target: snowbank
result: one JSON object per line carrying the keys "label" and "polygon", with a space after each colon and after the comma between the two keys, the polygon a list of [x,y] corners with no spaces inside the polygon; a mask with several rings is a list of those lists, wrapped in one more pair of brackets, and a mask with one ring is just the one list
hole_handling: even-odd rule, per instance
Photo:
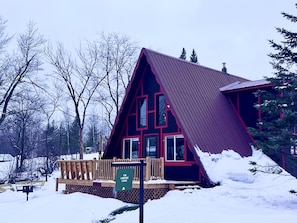
{"label": "snowbank", "polygon": [[[274,181],[281,176],[285,176],[289,180],[296,180],[296,178],[290,175],[290,174],[280,167],[260,150],[253,149],[252,156],[246,157],[242,157],[237,153],[232,150],[228,150],[224,151],[220,154],[211,154],[201,151],[197,146],[195,149],[200,158],[200,159],[204,166],[209,177],[214,183],[218,183],[222,185],[230,183],[230,181],[247,184],[251,184],[257,181],[261,181],[265,180],[271,183],[270,179]],[[261,176],[259,176],[258,172],[262,172]]]}
{"label": "snowbank", "polygon": [[10,154],[0,154],[0,162],[4,162],[11,161],[15,158]]}
{"label": "snowbank", "polygon": [[[207,166],[207,173],[214,182],[220,182],[221,186],[199,189],[188,189],[181,191],[175,190],[168,192],[162,199],[148,201],[144,206],[144,222],[149,223],[163,222],[174,223],[184,222],[189,223],[203,222],[214,223],[220,222],[237,223],[263,222],[276,223],[282,222],[295,223],[297,210],[297,197],[288,191],[292,189],[297,190],[297,180],[284,171],[280,174],[273,174],[264,172],[275,163],[259,151],[254,151],[252,156],[243,158],[233,151],[225,151],[221,154],[213,155],[198,151],[203,164]],[[115,199],[103,198],[85,194],[77,193],[65,195],[61,191],[55,192],[55,177],[59,176],[58,170],[43,187],[35,189],[33,193],[29,193],[29,200],[25,201],[25,193],[8,191],[0,194],[1,222],[19,223],[24,221],[50,223],[54,222],[91,223],[96,223],[107,217],[109,213],[127,204]],[[139,209],[118,215],[112,223],[137,223],[139,219]],[[255,174],[248,170],[254,167],[248,163],[252,161],[265,168]]]}

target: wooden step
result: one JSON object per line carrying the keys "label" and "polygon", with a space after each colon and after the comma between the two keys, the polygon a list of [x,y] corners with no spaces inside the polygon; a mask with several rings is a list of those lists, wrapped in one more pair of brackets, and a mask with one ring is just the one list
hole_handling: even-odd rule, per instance
{"label": "wooden step", "polygon": [[191,189],[200,189],[202,188],[198,185],[177,185],[173,188],[176,190],[180,190]]}
{"label": "wooden step", "polygon": [[194,189],[199,189],[202,187],[198,184],[201,182],[197,181],[168,181],[169,183],[169,189],[172,190],[177,190]]}

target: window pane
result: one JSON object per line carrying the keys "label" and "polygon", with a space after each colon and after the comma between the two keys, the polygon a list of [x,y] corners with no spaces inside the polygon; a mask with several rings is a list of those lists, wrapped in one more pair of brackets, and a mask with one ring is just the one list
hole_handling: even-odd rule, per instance
{"label": "window pane", "polygon": [[125,159],[138,158],[138,145],[139,139],[137,138],[126,138],[123,143],[124,157]]}
{"label": "window pane", "polygon": [[165,97],[164,95],[160,95],[158,96],[157,97],[157,125],[160,126],[165,125],[166,123],[166,102]]}
{"label": "window pane", "polygon": [[124,142],[124,158],[126,159],[130,158],[130,140],[129,139],[125,139]]}
{"label": "window pane", "polygon": [[146,127],[146,98],[142,98],[138,99],[138,118],[139,116],[138,126],[139,128]]}
{"label": "window pane", "polygon": [[182,138],[176,138],[176,160],[184,160],[184,139]]}
{"label": "window pane", "polygon": [[152,158],[156,158],[157,156],[157,137],[155,136],[151,137],[146,137],[146,143],[145,141],[146,149],[146,156],[148,156]]}
{"label": "window pane", "polygon": [[130,158],[138,158],[138,140],[137,139],[133,139],[132,144],[132,157]]}
{"label": "window pane", "polygon": [[166,141],[166,159],[169,160],[174,160],[174,137],[165,137],[167,138]]}

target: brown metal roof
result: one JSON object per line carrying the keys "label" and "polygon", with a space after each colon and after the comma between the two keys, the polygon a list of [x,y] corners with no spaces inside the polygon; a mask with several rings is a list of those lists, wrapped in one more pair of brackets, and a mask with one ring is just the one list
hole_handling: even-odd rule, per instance
{"label": "brown metal roof", "polygon": [[119,127],[124,125],[128,112],[129,105],[135,96],[137,87],[141,77],[137,75],[142,73],[140,70],[150,67],[165,96],[171,107],[173,113],[190,147],[195,155],[194,146],[198,146],[202,151],[216,154],[228,149],[236,151],[243,156],[251,155],[251,150],[250,146],[251,140],[244,125],[231,105],[224,94],[219,89],[235,82],[245,82],[249,80],[243,78],[228,74],[196,64],[180,59],[169,56],[147,49],[142,49],[138,62],[128,88],[119,113],[117,117],[108,142],[107,149],[104,154],[105,157],[111,157],[116,156],[119,141],[117,139],[123,129]]}
{"label": "brown metal roof", "polygon": [[191,148],[197,145],[203,152],[219,153],[226,149],[231,149],[244,156],[251,155],[251,150],[250,146],[251,140],[246,129],[238,116],[231,106],[227,99],[219,89],[237,81],[242,82],[249,81],[246,79],[228,74],[196,64],[180,59],[172,57],[143,48],[141,56],[145,55],[146,59],[163,91],[182,130]]}

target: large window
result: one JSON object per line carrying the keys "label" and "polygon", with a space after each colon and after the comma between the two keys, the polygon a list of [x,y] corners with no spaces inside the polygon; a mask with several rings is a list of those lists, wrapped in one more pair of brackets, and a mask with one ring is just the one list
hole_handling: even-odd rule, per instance
{"label": "large window", "polygon": [[139,139],[137,138],[125,138],[123,141],[123,157],[126,159],[131,159],[138,158],[138,149]]}
{"label": "large window", "polygon": [[157,126],[162,126],[166,125],[166,102],[165,97],[162,93],[162,95],[157,95],[156,98],[156,122]]}
{"label": "large window", "polygon": [[139,98],[138,101],[138,128],[145,128],[146,126],[147,118],[146,109],[147,107],[146,102],[146,98]]}
{"label": "large window", "polygon": [[169,161],[183,161],[184,159],[184,137],[181,135],[176,135],[172,136],[166,136],[165,139],[165,144],[166,160]]}
{"label": "large window", "polygon": [[145,139],[145,155],[152,158],[156,158],[157,156],[157,141],[158,143],[157,138],[157,136],[146,136]]}

